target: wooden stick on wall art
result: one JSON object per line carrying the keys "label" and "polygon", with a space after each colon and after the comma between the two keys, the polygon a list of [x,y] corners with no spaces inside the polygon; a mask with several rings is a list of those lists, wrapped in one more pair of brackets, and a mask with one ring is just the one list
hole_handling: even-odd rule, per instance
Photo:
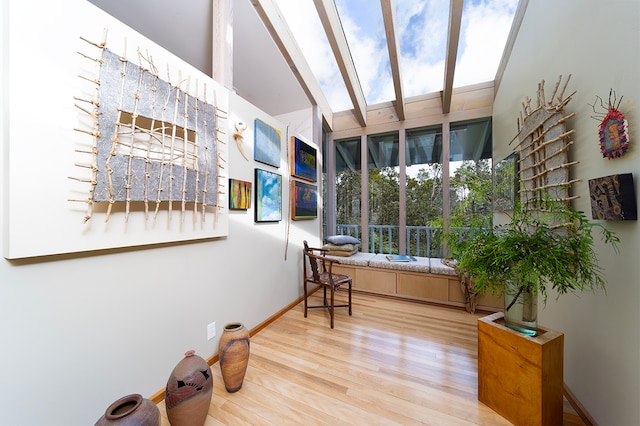
{"label": "wooden stick on wall art", "polygon": [[532,109],[530,99],[522,103],[522,111],[519,116],[518,125],[518,133],[510,143],[517,141],[513,149],[519,153],[520,163],[520,192],[521,202],[532,208],[544,209],[543,200],[543,193],[547,193],[555,200],[569,201],[574,198],[569,195],[569,187],[580,180],[569,180],[569,167],[578,163],[568,161],[568,149],[574,142],[570,139],[576,129],[566,130],[566,121],[577,113],[565,114],[564,107],[571,101],[574,92],[564,99],[564,94],[571,77],[570,74],[560,89],[562,82],[562,75],[556,83],[551,99],[547,101],[545,96],[543,79],[538,85],[537,96],[537,106]]}
{"label": "wooden stick on wall art", "polygon": [[177,83],[171,83],[169,66],[167,65],[167,81],[161,79],[150,55],[143,55],[138,48],[138,65],[126,58],[126,40],[122,55],[118,55],[106,48],[106,29],[102,43],[94,43],[82,38],[92,47],[98,49],[98,56],[78,52],[83,58],[96,64],[96,77],[92,79],[82,78],[95,84],[96,90],[94,98],[86,96],[75,98],[87,106],[75,105],[79,110],[93,119],[90,129],[74,129],[92,136],[92,149],[82,151],[92,155],[92,162],[78,166],[92,171],[91,178],[71,178],[91,183],[88,200],[71,200],[85,202],[90,206],[83,221],[89,220],[95,212],[96,204],[106,205],[105,221],[109,220],[115,206],[121,204],[124,209],[124,221],[128,221],[135,203],[142,202],[146,221],[149,217],[150,203],[155,203],[154,222],[163,206],[168,212],[168,221],[172,218],[173,203],[180,203],[181,219],[183,224],[189,203],[193,203],[193,217],[204,223],[207,211],[213,212],[215,226],[221,206],[220,197],[226,192],[222,171],[227,160],[218,145],[225,142],[221,136],[224,132],[218,121],[226,118],[226,113],[217,107],[214,88],[214,105],[207,104],[207,87],[204,83],[204,101],[197,95],[201,88],[197,80],[193,88],[190,75],[183,78],[181,70],[177,72]]}

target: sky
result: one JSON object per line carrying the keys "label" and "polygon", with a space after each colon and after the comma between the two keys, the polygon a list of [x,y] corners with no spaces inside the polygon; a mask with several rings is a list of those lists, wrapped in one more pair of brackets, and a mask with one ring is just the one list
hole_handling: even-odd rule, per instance
{"label": "sky", "polygon": [[[395,0],[395,16],[400,49],[400,65],[405,98],[442,90],[444,81],[444,70],[450,0]],[[455,87],[493,80],[500,62],[518,0],[465,0],[454,82]],[[335,0],[336,4],[363,91],[368,105],[392,100],[395,98],[381,8],[379,0]],[[296,39],[334,112],[352,109],[352,105],[314,5],[313,0],[276,0]]]}

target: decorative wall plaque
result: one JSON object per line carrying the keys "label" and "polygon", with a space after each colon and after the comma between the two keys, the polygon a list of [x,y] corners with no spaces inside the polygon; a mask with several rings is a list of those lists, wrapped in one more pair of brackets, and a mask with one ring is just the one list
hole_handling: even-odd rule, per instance
{"label": "decorative wall plaque", "polygon": [[592,219],[607,220],[637,220],[637,211],[633,178],[632,173],[626,174],[618,174],[589,180],[589,186],[592,214]]}

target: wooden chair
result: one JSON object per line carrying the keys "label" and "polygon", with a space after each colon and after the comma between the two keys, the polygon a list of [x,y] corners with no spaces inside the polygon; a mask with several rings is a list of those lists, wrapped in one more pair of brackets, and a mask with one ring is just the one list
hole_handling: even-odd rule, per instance
{"label": "wooden chair", "polygon": [[[330,325],[333,330],[334,326],[334,308],[339,307],[348,307],[348,312],[351,317],[352,313],[352,278],[348,275],[332,273],[332,268],[334,264],[339,264],[339,261],[324,257],[327,250],[316,248],[310,248],[305,239],[303,252],[304,296],[304,317],[307,318],[307,309],[320,308],[324,308],[328,309],[330,316]],[[323,305],[309,306],[307,300],[308,297],[307,284],[322,286],[324,295],[323,300]],[[334,305],[334,299],[335,291],[339,289],[343,284],[348,284],[348,304]],[[330,292],[330,300],[327,299],[327,288]],[[311,274],[308,273],[307,264],[311,269]]]}

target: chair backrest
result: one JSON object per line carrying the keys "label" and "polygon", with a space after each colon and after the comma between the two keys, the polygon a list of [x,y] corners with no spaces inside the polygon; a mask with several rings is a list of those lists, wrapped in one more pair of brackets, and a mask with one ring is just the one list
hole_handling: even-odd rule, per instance
{"label": "chair backrest", "polygon": [[[304,252],[303,261],[305,262],[304,266],[306,271],[306,263],[308,259],[312,272],[313,280],[319,283],[320,279],[318,265],[315,254],[314,256],[313,251],[308,245],[307,240],[303,240],[304,245],[303,254]],[[305,279],[309,278],[305,276]]]}

